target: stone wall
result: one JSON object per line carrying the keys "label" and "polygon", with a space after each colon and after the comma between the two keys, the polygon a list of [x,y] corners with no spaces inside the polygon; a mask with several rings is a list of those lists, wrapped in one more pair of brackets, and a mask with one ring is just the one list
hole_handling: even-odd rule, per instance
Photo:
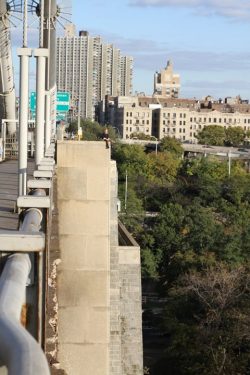
{"label": "stone wall", "polygon": [[[64,370],[66,375],[143,375],[142,352],[142,327],[140,253],[139,247],[122,225],[118,224],[117,203],[117,176],[116,163],[110,160],[110,149],[106,149],[103,142],[85,142],[67,141],[58,143],[57,168],[57,179],[58,237],[60,252],[60,262],[58,262],[56,286],[57,284],[58,316],[56,358],[52,358],[58,364],[57,368]],[[118,234],[118,225],[122,230],[122,241]]]}
{"label": "stone wall", "polygon": [[57,167],[58,189],[58,225],[61,260],[58,271],[58,360],[62,369],[69,375],[109,375],[110,317],[110,150],[105,149],[105,144],[101,142],[85,142],[68,141],[58,142]]}

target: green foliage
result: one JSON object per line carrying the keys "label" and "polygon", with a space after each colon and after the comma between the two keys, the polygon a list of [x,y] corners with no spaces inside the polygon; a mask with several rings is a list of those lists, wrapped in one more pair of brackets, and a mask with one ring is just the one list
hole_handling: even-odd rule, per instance
{"label": "green foliage", "polygon": [[246,136],[244,130],[239,126],[231,127],[230,125],[225,131],[225,136],[226,134],[225,140],[225,144],[228,146],[234,146],[236,147],[242,144],[243,144],[245,137]]}
{"label": "green foliage", "polygon": [[130,134],[130,139],[146,140],[151,140],[152,138],[151,136],[141,132],[134,132]]}
{"label": "green foliage", "polygon": [[123,180],[125,178],[126,170],[129,177],[130,178],[134,176],[143,175],[147,175],[147,156],[144,151],[144,147],[137,145],[133,145],[115,144],[112,151],[112,156],[117,162],[118,170],[119,174],[119,178]]}
{"label": "green foliage", "polygon": [[180,159],[177,159],[174,155],[169,152],[163,152],[156,154],[152,153],[148,155],[148,176],[147,176],[149,181],[161,185],[171,182],[175,181],[180,163]]}
{"label": "green foliage", "polygon": [[174,138],[166,136],[166,137],[163,138],[160,143],[160,151],[166,151],[176,155],[177,156],[181,156],[183,153],[184,152],[182,147],[181,142]]}
{"label": "green foliage", "polygon": [[244,132],[241,126],[230,126],[226,129],[219,125],[210,125],[205,127],[197,134],[196,138],[198,139],[199,143],[204,144],[218,146],[232,146],[237,147],[243,144],[246,137],[248,137],[248,132]]}
{"label": "green foliage", "polygon": [[[168,373],[172,375],[250,375],[250,338],[248,334],[250,326],[250,308],[248,266],[250,251],[250,175],[241,161],[232,162],[231,174],[229,178],[227,161],[220,160],[214,157],[187,159],[182,160],[178,151],[164,140],[165,146],[156,153],[145,154],[143,147],[115,144],[113,148],[113,157],[117,160],[120,184],[119,190],[120,198],[124,201],[125,178],[126,170],[128,175],[128,191],[127,210],[122,212],[120,218],[128,227],[141,246],[142,277],[154,279],[167,301],[158,319],[152,314],[152,319],[165,333],[166,339],[161,349],[162,358],[150,367],[150,375],[164,375]],[[146,215],[145,211],[154,211]],[[203,143],[212,143],[207,140]]]}
{"label": "green foliage", "polygon": [[[90,141],[95,141],[100,140],[102,139],[102,135],[104,131],[104,127],[99,124],[98,122],[87,119],[85,120],[81,119],[80,124],[81,127],[83,132],[83,140]],[[67,132],[77,134],[78,126],[78,125],[77,121],[73,121],[69,126],[67,129]],[[115,131],[112,127],[108,126],[107,126],[109,133],[109,137],[115,141],[116,137]]]}
{"label": "green foliage", "polygon": [[210,126],[205,126],[197,135],[196,137],[198,140],[200,144],[204,144],[218,146],[223,146],[226,138],[225,130],[224,127],[217,125],[208,125]]}
{"label": "green foliage", "polygon": [[158,366],[173,367],[176,374],[205,375],[215,375],[219,374],[232,375],[236,374],[243,375],[249,373],[250,334],[248,329],[250,321],[249,317],[250,309],[249,290],[248,286],[249,280],[248,267],[237,267],[232,269],[219,262],[218,264],[205,268],[201,271],[190,272],[183,277],[179,284],[171,289],[163,320],[166,329],[169,335],[169,344],[166,348],[164,356]]}

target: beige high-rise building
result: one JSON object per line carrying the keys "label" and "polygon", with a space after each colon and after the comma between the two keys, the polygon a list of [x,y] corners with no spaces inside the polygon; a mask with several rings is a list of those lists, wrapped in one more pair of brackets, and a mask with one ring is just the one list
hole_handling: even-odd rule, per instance
{"label": "beige high-rise building", "polygon": [[[65,91],[70,93],[72,104],[73,116],[80,114],[82,118],[95,119],[96,104],[105,98],[105,95],[111,95],[115,96],[119,95],[123,92],[132,93],[132,82],[133,74],[131,57],[122,57],[119,50],[112,45],[103,43],[99,36],[95,37],[90,36],[87,31],[80,31],[76,37],[74,25],[67,25],[65,32],[65,37],[57,37],[57,87],[58,91]],[[130,61],[130,67],[126,62],[124,74],[124,61]]]}
{"label": "beige high-rise building", "polygon": [[121,57],[120,66],[120,74],[121,78],[120,87],[120,95],[123,96],[127,96],[132,95],[132,91],[133,89],[132,85],[133,73],[133,57],[123,56]]}
{"label": "beige high-rise building", "polygon": [[159,72],[156,72],[154,76],[154,95],[160,95],[167,98],[177,98],[179,97],[180,85],[180,76],[179,74],[175,74],[173,70],[173,65],[171,61],[168,61],[166,67]]}

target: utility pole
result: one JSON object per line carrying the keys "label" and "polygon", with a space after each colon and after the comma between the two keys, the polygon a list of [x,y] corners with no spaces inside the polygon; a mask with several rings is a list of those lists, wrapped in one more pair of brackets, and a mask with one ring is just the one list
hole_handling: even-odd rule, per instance
{"label": "utility pole", "polygon": [[228,175],[230,178],[231,174],[231,150],[229,150],[228,155]]}
{"label": "utility pole", "polygon": [[127,203],[128,187],[128,174],[126,169],[125,182],[125,205],[124,203],[125,212],[127,209]]}

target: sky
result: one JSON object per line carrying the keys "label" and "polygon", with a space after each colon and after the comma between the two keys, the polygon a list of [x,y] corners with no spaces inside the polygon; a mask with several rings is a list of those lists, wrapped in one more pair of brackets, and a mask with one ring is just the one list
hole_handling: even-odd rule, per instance
{"label": "sky", "polygon": [[[132,56],[134,60],[133,91],[144,92],[150,96],[153,92],[153,85],[154,73],[164,68],[170,59],[173,63],[175,72],[181,75],[181,87],[180,96],[184,98],[202,98],[208,95],[218,98],[233,97],[240,94],[243,99],[250,99],[250,47],[247,39],[250,34],[250,0],[175,0],[57,0],[62,11],[58,26],[59,33],[63,35],[63,29],[59,24],[64,24],[71,20],[76,26],[77,30],[88,30],[91,36],[100,35],[105,43],[113,43],[115,47],[120,49],[122,54]],[[15,48],[21,46],[22,38],[22,22],[12,18],[18,27],[12,30],[12,39],[16,85],[18,92],[19,63]],[[36,16],[31,16],[28,37],[30,47],[37,46],[37,36],[38,20]],[[35,89],[35,62],[31,61],[31,78],[30,85],[31,91]]]}
{"label": "sky", "polygon": [[[128,55],[134,57],[134,67],[133,90],[151,95],[153,91],[153,79],[155,71],[159,71],[166,66],[167,60],[172,60],[175,72],[181,75],[181,97],[201,98],[209,94],[217,98],[240,95],[244,99],[250,99],[250,48],[248,40],[250,33],[250,0],[232,0],[111,0],[107,1],[97,0],[72,0],[72,21],[76,26],[77,30],[88,30],[91,36],[100,35],[104,42],[111,43],[121,50],[122,55]],[[62,3],[70,0],[61,0]]]}

